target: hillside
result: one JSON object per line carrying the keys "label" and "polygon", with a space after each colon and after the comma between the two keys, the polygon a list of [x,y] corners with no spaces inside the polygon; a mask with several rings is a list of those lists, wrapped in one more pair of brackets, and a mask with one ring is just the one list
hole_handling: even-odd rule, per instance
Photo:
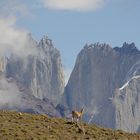
{"label": "hillside", "polygon": [[118,130],[119,131],[114,131],[110,129],[107,129],[99,127],[95,125],[88,125],[84,123],[79,123],[77,126],[76,124],[64,119],[54,118],[49,118],[48,116],[44,115],[36,115],[23,113],[21,114],[16,112],[8,111],[0,111],[0,139],[3,140],[10,140],[12,139],[17,140],[15,139],[22,140],[26,139],[31,140],[39,140],[37,139],[44,140],[100,140],[138,140],[140,139],[140,135],[136,134],[125,133],[125,132]]}

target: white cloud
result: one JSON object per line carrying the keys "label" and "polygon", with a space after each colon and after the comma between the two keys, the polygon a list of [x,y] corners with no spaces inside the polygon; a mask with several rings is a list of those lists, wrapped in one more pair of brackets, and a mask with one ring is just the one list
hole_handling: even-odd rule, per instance
{"label": "white cloud", "polygon": [[20,102],[20,100],[21,96],[17,86],[14,82],[9,83],[3,75],[1,75],[0,78],[0,105],[8,103],[11,104]]}
{"label": "white cloud", "polygon": [[16,27],[16,17],[12,16],[14,17],[2,18],[0,18],[0,56],[2,56],[8,51],[10,51],[17,54],[18,55],[22,56],[34,53],[35,51],[35,47],[34,49],[32,40],[29,40],[29,35],[28,31]]}
{"label": "white cloud", "polygon": [[21,2],[21,0],[1,0],[0,3],[0,56],[6,55],[4,54],[8,51],[10,51],[18,55],[23,56],[28,56],[26,55],[35,53],[35,47],[34,47],[33,40],[28,39],[30,38],[29,33],[27,30],[20,28],[17,25],[17,21],[20,15],[21,16],[25,16],[30,15],[28,10],[24,3]]}
{"label": "white cloud", "polygon": [[67,10],[82,11],[86,11],[95,10],[103,6],[106,0],[41,0],[42,3],[43,1],[44,6],[51,9],[60,10]]}
{"label": "white cloud", "polygon": [[27,16],[28,15],[29,17],[30,14],[28,8],[27,10],[27,5],[26,7],[24,3],[19,0],[0,0],[0,17],[12,16],[18,14],[18,15]]}

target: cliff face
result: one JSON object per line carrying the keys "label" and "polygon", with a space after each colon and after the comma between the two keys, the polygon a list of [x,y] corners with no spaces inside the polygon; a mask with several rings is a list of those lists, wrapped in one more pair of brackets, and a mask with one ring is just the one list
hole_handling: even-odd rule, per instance
{"label": "cliff face", "polygon": [[[22,100],[25,99],[25,111],[27,106],[28,109],[28,105],[26,103],[32,102],[32,104],[30,103],[31,107],[29,108],[33,109],[34,108],[33,104],[37,104],[37,102],[40,106],[40,111],[38,107],[38,113],[43,112],[41,109],[43,110],[47,104],[44,103],[48,103],[53,109],[51,110],[55,110],[54,107],[59,101],[63,93],[64,89],[64,79],[63,75],[61,59],[59,51],[53,46],[52,42],[48,37],[44,36],[39,43],[36,43],[30,36],[30,40],[32,40],[32,46],[34,51],[33,53],[29,53],[29,55],[23,56],[19,54],[20,55],[18,55],[13,52],[7,57],[6,58],[1,60],[0,67],[0,69],[2,73],[2,75],[5,75],[5,79],[11,82],[11,81],[15,83],[16,83],[17,87],[19,90],[19,92],[22,92],[21,97]],[[45,114],[47,112],[46,108],[44,111]]]}
{"label": "cliff face", "polygon": [[117,47],[113,48],[106,44],[101,44],[97,43],[97,44],[86,45],[83,49],[79,54],[77,58],[76,63],[69,80],[67,86],[66,86],[64,95],[62,100],[64,105],[69,106],[70,110],[75,109],[79,109],[83,107],[86,109],[85,118],[88,121],[92,115],[93,114],[94,114],[93,121],[95,123],[106,127],[115,128],[117,123],[116,120],[116,104],[114,104],[113,100],[115,95],[116,89],[120,88],[121,87],[126,83],[129,71],[133,66],[136,63],[140,60],[140,53],[135,46],[134,43],[130,44],[124,43],[122,47],[122,48]]}
{"label": "cliff face", "polygon": [[64,80],[62,68],[62,65],[59,51],[55,48],[53,46],[51,40],[46,37],[44,37],[39,43],[39,44],[35,46],[36,48],[36,54],[34,55],[30,55],[25,58],[23,58],[19,56],[11,55],[11,56],[8,60],[6,66],[6,75],[9,79],[11,77],[15,79],[15,80],[26,88],[30,89],[32,94],[37,98],[42,99],[48,98],[51,101],[55,104],[57,104],[63,92],[64,88]]}
{"label": "cliff face", "polygon": [[122,129],[131,132],[140,132],[140,109],[139,111],[140,105],[140,75],[139,71],[140,67],[140,62],[137,62],[130,70],[127,76],[127,80],[125,84],[120,88],[117,90],[114,98],[115,107],[116,119],[116,128],[118,129]]}

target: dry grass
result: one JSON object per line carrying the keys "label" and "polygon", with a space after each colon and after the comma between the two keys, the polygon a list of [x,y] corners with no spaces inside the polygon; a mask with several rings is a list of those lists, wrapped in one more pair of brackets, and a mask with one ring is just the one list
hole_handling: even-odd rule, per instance
{"label": "dry grass", "polygon": [[102,128],[95,125],[88,125],[84,123],[77,124],[73,123],[70,122],[64,119],[52,118],[50,118],[45,115],[39,115],[27,114],[25,113],[21,114],[16,112],[8,111],[0,111],[0,140],[140,140],[140,135],[136,134],[125,133],[125,132],[119,130],[117,131],[112,131],[114,130]]}

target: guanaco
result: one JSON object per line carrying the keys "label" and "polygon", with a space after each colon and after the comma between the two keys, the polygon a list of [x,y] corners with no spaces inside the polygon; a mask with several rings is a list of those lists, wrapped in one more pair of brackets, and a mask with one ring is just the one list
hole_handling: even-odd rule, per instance
{"label": "guanaco", "polygon": [[83,107],[80,112],[76,111],[72,111],[72,123],[76,118],[76,122],[79,122],[77,121],[81,120],[84,110]]}

